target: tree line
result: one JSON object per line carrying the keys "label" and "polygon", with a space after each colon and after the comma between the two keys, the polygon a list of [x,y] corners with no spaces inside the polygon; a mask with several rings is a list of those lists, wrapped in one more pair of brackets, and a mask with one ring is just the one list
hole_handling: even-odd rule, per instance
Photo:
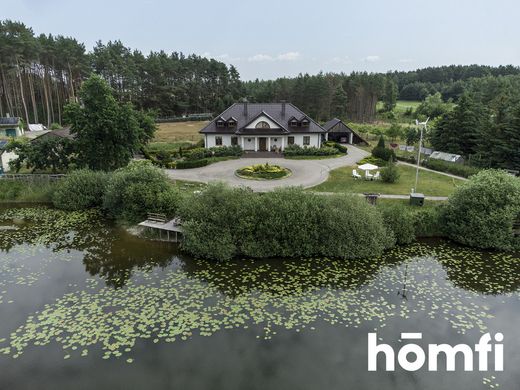
{"label": "tree line", "polygon": [[78,102],[78,91],[83,81],[93,73],[101,75],[115,91],[115,97],[121,102],[130,102],[139,110],[155,110],[159,116],[178,116],[189,113],[218,112],[242,96],[242,86],[238,72],[234,67],[215,60],[193,55],[186,56],[180,53],[151,52],[147,55],[124,46],[119,40],[105,44],[98,42],[92,52],[87,52],[84,44],[71,37],[57,36],[42,34],[36,36],[31,28],[19,22],[6,20],[0,22],[0,116],[20,116],[26,123],[42,123],[48,125],[63,122],[63,108],[68,102]]}
{"label": "tree line", "polygon": [[247,99],[253,102],[274,102],[284,100],[291,102],[315,119],[322,121],[335,117],[343,118],[347,117],[351,120],[358,122],[369,122],[375,119],[377,102],[382,98],[389,101],[390,110],[395,104],[396,96],[396,82],[385,74],[371,74],[364,72],[354,72],[349,75],[342,73],[320,73],[316,75],[301,74],[294,78],[279,78],[275,80],[256,80],[243,83]]}

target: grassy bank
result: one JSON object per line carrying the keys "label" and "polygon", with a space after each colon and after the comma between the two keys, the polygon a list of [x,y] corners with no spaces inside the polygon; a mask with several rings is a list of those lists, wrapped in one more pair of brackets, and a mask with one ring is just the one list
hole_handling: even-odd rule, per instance
{"label": "grassy bank", "polygon": [[[331,171],[328,180],[310,190],[320,192],[355,193],[374,192],[374,193],[404,195],[409,194],[415,182],[415,169],[409,166],[397,165],[400,177],[397,183],[385,183],[381,181],[368,181],[361,179],[354,179],[352,176],[352,171],[357,166],[344,167]],[[429,196],[448,196],[464,181],[428,171],[422,170],[419,173],[419,182],[417,191]]]}
{"label": "grassy bank", "polygon": [[41,180],[33,181],[15,181],[2,179],[0,182],[0,202],[27,202],[50,203],[52,198],[52,194],[55,186],[55,182],[39,181]]}

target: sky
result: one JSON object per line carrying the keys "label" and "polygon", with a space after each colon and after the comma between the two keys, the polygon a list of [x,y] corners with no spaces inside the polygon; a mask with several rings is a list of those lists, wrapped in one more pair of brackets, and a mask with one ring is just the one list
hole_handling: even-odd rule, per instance
{"label": "sky", "polygon": [[158,51],[192,53],[216,59],[236,66],[243,80],[270,79],[302,73],[368,71],[411,70],[424,67],[454,64],[520,65],[520,24],[518,20],[520,5],[519,0],[372,0],[368,1],[334,0],[309,1],[305,0],[222,0],[216,1],[202,0],[137,0],[0,0],[0,19],[18,20],[33,28],[36,34],[49,33],[76,37],[90,51],[97,41],[121,40],[125,45],[143,52]]}

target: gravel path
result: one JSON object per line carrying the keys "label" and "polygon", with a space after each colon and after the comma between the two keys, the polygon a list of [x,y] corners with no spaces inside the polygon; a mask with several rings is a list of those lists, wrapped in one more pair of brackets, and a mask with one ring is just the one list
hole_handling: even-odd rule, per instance
{"label": "gravel path", "polygon": [[[313,187],[327,180],[330,170],[345,166],[350,166],[370,154],[349,144],[347,156],[320,160],[294,160],[279,158],[243,158],[235,160],[229,160],[209,165],[209,166],[199,168],[176,170],[166,170],[166,173],[173,179],[208,183],[218,181],[225,182],[233,186],[244,186],[260,192],[269,191],[279,187],[292,186],[301,186],[305,188]],[[265,162],[282,166],[291,170],[293,175],[283,179],[270,181],[260,181],[241,179],[235,175],[235,171],[240,168],[255,164],[267,163]]]}

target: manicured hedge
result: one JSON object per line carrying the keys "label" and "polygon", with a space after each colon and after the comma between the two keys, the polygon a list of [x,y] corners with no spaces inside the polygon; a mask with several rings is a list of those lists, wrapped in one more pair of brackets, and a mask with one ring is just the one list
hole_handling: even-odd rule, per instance
{"label": "manicured hedge", "polygon": [[319,148],[311,146],[312,147],[302,147],[298,145],[288,145],[284,150],[284,155],[289,157],[296,156],[329,156],[336,155],[340,153],[337,149],[332,147],[326,146]]}
{"label": "manicured hedge", "polygon": [[345,146],[337,142],[333,141],[327,141],[323,143],[323,147],[324,146],[332,147],[338,150],[338,152],[347,154],[348,152],[348,148]]}
{"label": "manicured hedge", "polygon": [[192,160],[178,161],[175,166],[178,169],[188,169],[206,166],[210,162],[205,158],[197,160]]}

